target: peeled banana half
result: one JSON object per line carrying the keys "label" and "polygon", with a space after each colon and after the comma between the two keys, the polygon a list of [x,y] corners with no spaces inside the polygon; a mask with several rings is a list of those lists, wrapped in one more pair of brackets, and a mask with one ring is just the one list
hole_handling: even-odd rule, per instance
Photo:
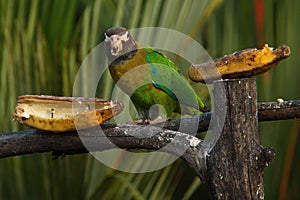
{"label": "peeled banana half", "polygon": [[189,70],[189,76],[193,81],[198,82],[203,82],[209,83],[215,80],[229,78],[241,78],[253,76],[263,73],[269,70],[273,67],[280,61],[290,56],[290,49],[287,45],[283,45],[275,49],[270,47],[266,43],[263,48],[259,49],[254,48],[242,50],[226,56],[213,60],[215,61],[199,64],[192,64]]}
{"label": "peeled banana half", "polygon": [[111,101],[94,98],[72,97],[63,97],[39,95],[25,95],[18,97],[16,109],[13,115],[14,119],[21,123],[34,128],[47,131],[59,132],[70,131],[77,129],[82,129],[92,127],[101,124],[110,119],[122,111],[123,107],[123,104],[117,101]]}

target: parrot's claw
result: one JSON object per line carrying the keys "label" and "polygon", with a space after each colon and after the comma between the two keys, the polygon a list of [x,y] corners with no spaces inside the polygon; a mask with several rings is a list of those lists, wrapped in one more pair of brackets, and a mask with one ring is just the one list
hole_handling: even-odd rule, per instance
{"label": "parrot's claw", "polygon": [[151,125],[158,124],[170,121],[173,119],[170,117],[164,118],[158,117],[153,120],[149,119],[143,119],[145,120],[141,119],[137,120],[134,122],[141,125]]}
{"label": "parrot's claw", "polygon": [[144,125],[148,125],[151,124],[151,120],[149,119],[145,119],[144,121]]}
{"label": "parrot's claw", "polygon": [[151,120],[149,119],[143,119],[145,120],[141,119],[137,119],[139,120],[135,120],[134,122],[139,125],[147,125],[151,124]]}
{"label": "parrot's claw", "polygon": [[167,122],[172,120],[172,118],[170,117],[165,118],[157,117],[157,118],[151,121],[150,120],[150,124],[155,124]]}

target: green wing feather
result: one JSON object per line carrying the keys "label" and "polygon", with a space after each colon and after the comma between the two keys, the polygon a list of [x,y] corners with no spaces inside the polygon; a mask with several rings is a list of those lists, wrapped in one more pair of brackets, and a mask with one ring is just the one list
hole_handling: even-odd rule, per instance
{"label": "green wing feather", "polygon": [[183,104],[196,109],[204,111],[206,108],[200,97],[198,96],[190,85],[183,76],[179,73],[178,69],[171,60],[159,52],[149,48],[147,48],[146,59],[147,63],[150,65],[151,69],[152,82],[155,88],[159,89],[164,92],[168,94],[173,100],[179,101],[180,104]]}
{"label": "green wing feather", "polygon": [[167,57],[159,52],[154,50],[154,49],[149,48],[145,48],[146,52],[147,50],[146,56],[146,60],[151,66],[151,63],[155,63],[167,66],[175,70],[176,71],[178,71],[178,69],[172,61]]}

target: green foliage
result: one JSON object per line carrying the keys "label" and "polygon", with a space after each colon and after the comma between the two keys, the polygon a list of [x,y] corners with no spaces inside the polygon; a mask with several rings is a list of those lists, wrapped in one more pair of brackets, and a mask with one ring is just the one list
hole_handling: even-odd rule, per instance
{"label": "green foliage", "polygon": [[[41,94],[71,96],[75,76],[80,65],[88,54],[103,38],[104,31],[111,26],[121,25],[130,28],[149,26],[171,28],[191,36],[204,45],[213,58],[222,56],[244,48],[260,46],[265,42],[274,47],[284,44],[290,45],[292,52],[291,57],[281,63],[274,69],[258,78],[258,93],[259,101],[274,101],[278,98],[291,99],[300,99],[299,88],[299,70],[296,65],[300,63],[299,51],[300,47],[299,33],[300,27],[296,25],[300,18],[299,7],[300,2],[296,0],[286,1],[266,0],[263,11],[265,22],[261,33],[254,18],[260,15],[252,1],[229,0],[225,1],[217,0],[186,1],[176,0],[115,0],[106,1],[76,0],[72,1],[62,0],[13,0],[7,1],[1,0],[0,6],[0,110],[1,132],[14,131],[25,128],[12,121],[12,116],[18,95],[29,94]],[[36,154],[4,159],[0,159],[0,199],[167,199],[207,199],[207,194],[202,185],[183,161],[179,160],[162,170],[143,174],[132,174],[115,171],[103,165],[89,155],[68,156],[62,159],[52,160],[51,154]],[[299,162],[297,158],[300,152],[298,135],[300,126],[297,120],[260,123],[261,136],[263,145],[274,147],[277,153],[275,161],[265,171],[265,199],[299,199]],[[109,98],[113,86],[110,77],[106,76],[102,80],[106,88],[99,90],[101,97]]]}

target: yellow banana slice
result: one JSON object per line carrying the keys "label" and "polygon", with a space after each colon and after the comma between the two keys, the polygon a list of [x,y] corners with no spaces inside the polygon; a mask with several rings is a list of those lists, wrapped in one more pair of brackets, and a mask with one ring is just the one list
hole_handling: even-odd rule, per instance
{"label": "yellow banana slice", "polygon": [[258,49],[254,48],[242,50],[226,56],[216,59],[212,62],[210,62],[199,64],[192,64],[189,70],[189,76],[193,81],[198,82],[204,82],[208,83],[221,78],[240,78],[252,76],[257,75],[269,70],[273,67],[281,60],[287,58],[290,54],[290,48],[284,44],[276,49],[271,48],[266,44],[262,49]]}
{"label": "yellow banana slice", "polygon": [[18,96],[18,99],[16,109],[13,115],[14,119],[21,123],[34,128],[42,130],[57,132],[71,131],[76,129],[82,129],[87,128],[101,124],[121,112],[123,108],[123,103],[94,98],[74,97],[59,97],[55,96],[33,95]]}

